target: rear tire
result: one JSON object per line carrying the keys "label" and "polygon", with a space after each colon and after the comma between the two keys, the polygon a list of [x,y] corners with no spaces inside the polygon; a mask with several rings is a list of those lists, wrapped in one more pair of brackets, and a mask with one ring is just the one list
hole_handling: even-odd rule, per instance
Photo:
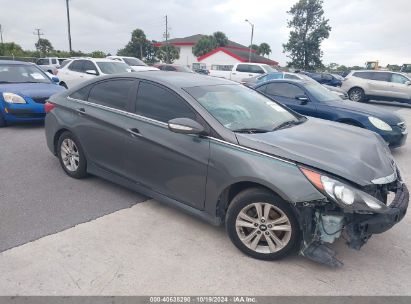
{"label": "rear tire", "polygon": [[87,164],[86,159],[82,148],[79,142],[71,132],[67,131],[62,133],[58,141],[57,146],[57,154],[61,165],[66,174],[74,178],[79,179],[83,178],[87,176],[87,170],[86,172]]}
{"label": "rear tire", "polygon": [[349,97],[349,99],[356,102],[360,102],[365,101],[365,94],[363,89],[356,87],[351,89],[350,89],[348,93]]}
{"label": "rear tire", "polygon": [[300,227],[290,204],[286,202],[272,192],[262,188],[251,188],[241,192],[233,198],[229,206],[226,216],[226,228],[229,236],[234,245],[244,253],[254,258],[264,260],[275,260],[280,259],[290,254],[296,247],[299,242],[301,235]]}

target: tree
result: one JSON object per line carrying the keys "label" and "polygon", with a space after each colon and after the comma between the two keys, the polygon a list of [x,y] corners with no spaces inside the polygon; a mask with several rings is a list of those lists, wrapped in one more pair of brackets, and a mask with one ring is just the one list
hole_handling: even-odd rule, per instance
{"label": "tree", "polygon": [[0,48],[0,55],[5,56],[23,56],[24,52],[21,46],[13,42],[8,42],[10,43],[4,43],[2,44],[2,48]]}
{"label": "tree", "polygon": [[[179,50],[173,45],[166,44],[168,45],[164,45],[159,48],[156,53],[156,57],[161,61],[164,62],[169,63],[173,63],[175,61],[173,60],[179,59]],[[168,62],[167,62],[167,58],[168,58]],[[168,52],[168,56],[167,55]]]}
{"label": "tree", "polygon": [[90,55],[92,56],[90,57],[97,58],[105,58],[106,56],[106,55],[103,51],[95,50],[97,51],[93,51]]}
{"label": "tree", "polygon": [[267,56],[272,52],[270,47],[269,44],[265,43],[261,43],[259,47],[258,48],[257,52],[258,54],[263,56],[267,55]]}
{"label": "tree", "polygon": [[41,54],[46,54],[52,52],[54,49],[51,43],[48,39],[40,38],[35,44],[35,46],[38,52],[43,53]]}
{"label": "tree", "polygon": [[332,30],[328,23],[329,20],[324,18],[323,1],[321,0],[299,0],[288,12],[288,14],[292,15],[292,19],[288,21],[288,27],[291,29],[289,39],[287,43],[283,44],[284,52],[289,53],[288,57],[292,60],[287,64],[290,66],[301,69],[308,70],[314,69],[322,66],[321,58],[323,54],[320,48],[322,41],[329,37],[329,32]]}
{"label": "tree", "polygon": [[143,30],[139,29],[135,29],[132,33],[131,35],[131,39],[125,47],[117,52],[117,55],[124,56],[128,56],[137,57],[141,59],[145,58],[144,57],[144,53],[143,51],[145,46],[147,42],[147,39],[145,34]]}
{"label": "tree", "polygon": [[203,36],[196,44],[193,48],[193,54],[197,57],[204,55],[217,48],[218,46],[218,44],[214,36]]}
{"label": "tree", "polygon": [[258,52],[259,48],[259,46],[255,44],[251,44],[253,45],[249,45],[248,48],[252,47],[251,48],[251,49],[257,52]]}
{"label": "tree", "polygon": [[219,47],[225,47],[227,45],[229,41],[227,37],[223,32],[219,31],[213,33],[213,37],[215,40],[218,48]]}
{"label": "tree", "polygon": [[143,51],[145,55],[146,61],[146,63],[152,65],[159,61],[158,60],[156,56],[159,48],[156,46],[155,45],[157,42],[153,40],[150,42],[148,42],[146,43]]}

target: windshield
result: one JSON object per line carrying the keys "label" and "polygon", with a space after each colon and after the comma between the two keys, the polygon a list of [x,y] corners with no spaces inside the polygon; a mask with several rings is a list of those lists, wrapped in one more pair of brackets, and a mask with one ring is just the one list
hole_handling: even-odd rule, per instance
{"label": "windshield", "polygon": [[263,66],[267,73],[277,72],[277,70],[268,65],[264,64],[261,66]]}
{"label": "windshield", "polygon": [[254,129],[262,131],[271,131],[277,127],[287,122],[298,122],[299,118],[281,106],[259,93],[253,90],[240,85],[216,85],[214,86],[193,87],[184,89],[192,96],[212,115],[225,127],[233,131],[247,129]]}
{"label": "windshield", "polygon": [[309,93],[313,95],[319,102],[324,102],[334,100],[338,100],[337,96],[332,92],[323,86],[319,84],[315,83],[309,83],[305,85],[305,86]]}
{"label": "windshield", "polygon": [[101,71],[105,74],[114,74],[121,73],[130,72],[133,70],[128,65],[122,62],[97,62],[97,64]]}
{"label": "windshield", "polygon": [[4,64],[0,66],[0,83],[51,83],[50,79],[42,70],[37,67],[33,65],[18,65]]}
{"label": "windshield", "polygon": [[127,58],[123,57],[124,62],[130,66],[146,66],[146,64],[142,61],[136,58]]}

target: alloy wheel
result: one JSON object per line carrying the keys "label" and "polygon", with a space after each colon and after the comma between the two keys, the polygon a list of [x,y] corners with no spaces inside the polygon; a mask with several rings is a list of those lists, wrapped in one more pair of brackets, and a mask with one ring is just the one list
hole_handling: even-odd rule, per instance
{"label": "alloy wheel", "polygon": [[61,152],[61,158],[66,169],[70,171],[71,172],[76,172],[79,167],[80,157],[78,148],[73,140],[69,138],[65,138],[61,144],[60,154]]}
{"label": "alloy wheel", "polygon": [[362,90],[360,89],[353,89],[350,93],[350,98],[352,101],[356,101],[357,102],[361,100],[363,96]]}
{"label": "alloy wheel", "polygon": [[272,253],[277,252],[284,248],[290,241],[292,233],[292,228],[290,220],[284,212],[277,207],[271,204],[262,202],[258,202],[246,206],[239,213],[236,220],[236,229],[238,236],[244,245],[254,251],[261,253]]}

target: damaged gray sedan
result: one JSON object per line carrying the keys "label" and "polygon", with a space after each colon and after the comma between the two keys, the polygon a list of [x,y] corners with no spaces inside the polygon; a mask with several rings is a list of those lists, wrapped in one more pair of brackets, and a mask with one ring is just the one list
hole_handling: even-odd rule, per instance
{"label": "damaged gray sedan", "polygon": [[46,136],[49,149],[57,156],[64,171],[73,178],[82,178],[89,174],[96,175],[182,209],[217,225],[224,224],[234,245],[247,255],[258,259],[273,260],[281,258],[296,250],[309,259],[332,266],[342,265],[328,245],[344,235],[350,248],[359,249],[374,235],[389,229],[403,218],[408,207],[409,195],[399,169],[386,144],[378,134],[351,126],[302,116],[250,89],[227,80],[191,74],[155,72],[102,77],[54,96],[46,106]]}

